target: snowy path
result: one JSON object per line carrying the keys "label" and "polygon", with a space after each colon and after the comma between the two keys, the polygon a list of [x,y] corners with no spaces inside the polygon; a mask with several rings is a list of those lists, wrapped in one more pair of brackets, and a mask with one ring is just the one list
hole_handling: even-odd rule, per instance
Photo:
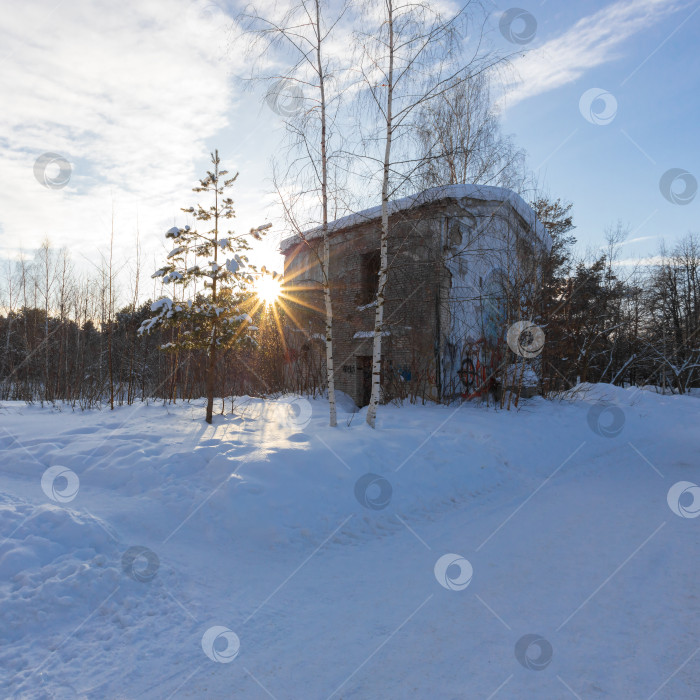
{"label": "snowy path", "polygon": [[[219,417],[212,428],[201,423],[201,406],[124,408],[111,412],[71,413],[7,403],[0,411],[0,662],[0,696],[18,698],[539,698],[700,698],[700,518],[682,517],[670,509],[666,494],[677,481],[700,483],[700,400],[599,387],[573,403],[530,402],[517,414],[471,407],[383,407],[378,431],[369,430],[358,416],[327,429],[323,402],[249,402],[240,407],[241,417]],[[230,629],[240,638],[240,652],[228,663],[215,663],[202,648],[203,634],[214,625]],[[459,567],[447,568],[439,584],[433,567],[449,552],[467,559],[474,571],[471,581],[459,591]],[[41,475],[54,466],[69,467],[80,482],[58,475],[45,495]],[[135,546],[148,548],[142,558],[124,572],[125,552]],[[358,480],[369,472],[385,479],[356,493]],[[225,662],[226,632],[207,650]],[[692,488],[675,509],[693,517]],[[620,423],[619,435],[601,436],[609,419]],[[594,421],[602,397],[609,409]]]}

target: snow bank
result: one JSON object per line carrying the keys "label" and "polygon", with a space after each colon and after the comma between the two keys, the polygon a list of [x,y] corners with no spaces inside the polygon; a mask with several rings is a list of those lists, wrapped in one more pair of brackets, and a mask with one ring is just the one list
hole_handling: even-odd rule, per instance
{"label": "snow bank", "polygon": [[[0,481],[0,618],[0,697],[56,698],[69,687],[74,697],[266,697],[258,682],[276,697],[487,697],[509,678],[503,697],[563,697],[562,679],[582,697],[650,697],[698,648],[691,621],[697,613],[696,584],[700,572],[698,519],[683,518],[669,508],[666,497],[674,482],[700,482],[697,460],[700,401],[605,385],[581,385],[560,401],[524,400],[520,412],[497,411],[473,405],[380,407],[377,431],[368,428],[348,397],[338,393],[339,426],[329,429],[327,401],[292,395],[265,401],[242,396],[209,426],[203,422],[203,404],[153,405],[80,413],[9,403],[0,406],[5,433]],[[530,633],[542,634],[554,651],[544,670],[535,673],[518,662],[514,649]],[[42,474],[60,464],[72,469],[80,487],[65,504],[52,499],[41,487]],[[241,652],[229,663],[217,663],[201,646],[208,630],[218,626],[236,633]],[[462,591],[436,579],[435,565],[448,552],[468,560],[474,576]],[[695,698],[699,680],[697,663],[692,659],[663,686],[669,698]]]}

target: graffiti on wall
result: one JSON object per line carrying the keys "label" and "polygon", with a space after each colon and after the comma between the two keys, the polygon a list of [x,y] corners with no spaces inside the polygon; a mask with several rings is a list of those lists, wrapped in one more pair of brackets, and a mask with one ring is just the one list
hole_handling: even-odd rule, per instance
{"label": "graffiti on wall", "polygon": [[460,369],[458,373],[463,389],[461,394],[462,398],[470,399],[486,395],[495,391],[498,374],[502,359],[502,343],[497,343],[494,347],[485,337],[475,342],[465,344]]}

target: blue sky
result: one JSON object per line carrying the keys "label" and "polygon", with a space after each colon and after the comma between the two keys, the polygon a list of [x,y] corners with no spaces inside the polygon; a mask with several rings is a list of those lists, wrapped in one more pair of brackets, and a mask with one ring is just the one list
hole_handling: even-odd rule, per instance
{"label": "blue sky", "polygon": [[[15,258],[21,250],[30,255],[46,235],[56,247],[67,246],[78,264],[90,267],[107,249],[114,210],[115,256],[124,262],[132,258],[137,224],[144,253],[144,272],[161,261],[164,230],[185,221],[178,208],[195,202],[189,189],[206,166],[209,151],[218,147],[229,169],[241,171],[234,195],[239,209],[235,229],[244,230],[276,217],[268,159],[278,151],[283,129],[279,118],[264,103],[260,92],[243,92],[235,76],[245,73],[246,60],[227,32],[234,5],[206,0],[131,1],[83,0],[61,3],[49,0],[14,6],[0,17],[0,92],[3,97],[0,137],[0,258]],[[655,254],[661,237],[670,243],[698,227],[699,196],[683,206],[664,199],[659,184],[663,174],[673,168],[690,172],[690,180],[675,180],[675,192],[700,175],[700,147],[698,138],[700,7],[699,0],[532,0],[518,0],[517,7],[530,13],[538,25],[533,39],[524,45],[509,44],[498,32],[498,20],[511,4],[491,3],[494,44],[503,50],[524,49],[525,55],[514,60],[503,104],[503,126],[528,153],[530,166],[550,195],[572,201],[580,246],[593,248],[602,244],[604,228],[618,220],[630,226],[632,242],[623,248],[624,259]],[[70,181],[62,188],[43,187],[34,175],[35,159],[47,152],[59,154],[70,163]],[[580,98],[594,89],[606,92],[608,102],[594,101],[587,113],[594,121],[606,105],[612,117],[607,124],[590,123],[580,110]],[[282,260],[274,253],[282,230],[277,226],[256,259],[279,269]]]}
{"label": "blue sky", "polygon": [[[568,31],[574,47],[579,33],[575,27],[582,19],[599,17],[603,29],[615,8],[626,12],[628,27],[641,19],[639,28],[608,51],[593,46],[582,56],[580,76],[566,84],[518,102],[505,112],[504,126],[529,153],[532,168],[541,167],[542,180],[552,194],[573,201],[579,241],[592,246],[600,242],[605,227],[619,220],[631,227],[630,239],[647,238],[624,247],[624,258],[656,253],[660,237],[670,244],[690,230],[699,231],[698,213],[699,197],[686,205],[672,204],[661,195],[658,181],[670,168],[682,168],[699,177],[700,148],[696,118],[700,96],[700,53],[696,50],[700,39],[700,5],[696,2],[662,2],[662,11],[657,18],[649,8],[653,3],[615,2],[521,3],[538,18],[538,38],[532,44],[541,46]],[[582,117],[579,107],[580,96],[593,87],[609,91],[618,103],[614,119],[607,125],[591,124]],[[562,48],[551,60],[567,62],[567,50]],[[614,22],[610,24],[614,38],[625,33]]]}

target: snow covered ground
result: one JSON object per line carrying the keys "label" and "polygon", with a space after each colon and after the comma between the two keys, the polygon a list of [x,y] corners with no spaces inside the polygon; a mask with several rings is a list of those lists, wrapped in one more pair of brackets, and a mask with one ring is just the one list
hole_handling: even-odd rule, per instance
{"label": "snow covered ground", "polygon": [[236,400],[236,415],[218,416],[213,427],[203,423],[203,405],[150,405],[81,413],[6,403],[0,409],[0,698],[443,698],[700,698],[700,411],[699,399],[598,385],[568,402],[527,401],[517,413],[477,407],[381,407],[375,432],[345,406],[336,429],[328,428],[323,400]]}

